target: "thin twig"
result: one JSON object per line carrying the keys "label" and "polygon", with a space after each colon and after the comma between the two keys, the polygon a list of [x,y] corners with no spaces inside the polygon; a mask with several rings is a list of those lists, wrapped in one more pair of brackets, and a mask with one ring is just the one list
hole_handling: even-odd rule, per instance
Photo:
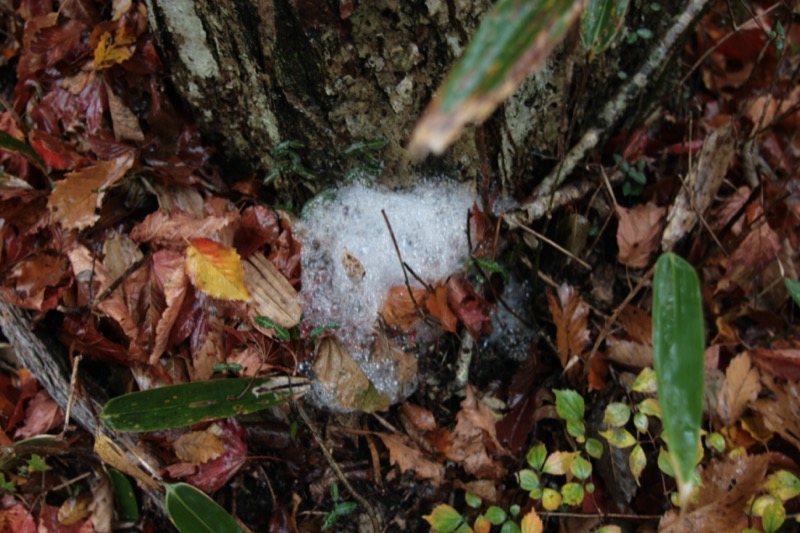
{"label": "thin twig", "polygon": [[521,225],[520,228],[553,247],[569,257],[585,268],[591,271],[592,267],[587,263],[555,242],[525,225]]}
{"label": "thin twig", "polygon": [[91,306],[95,306],[103,301],[113,293],[131,274],[139,268],[149,259],[151,253],[149,250],[142,258],[136,261],[129,266],[124,273],[117,278],[96,298]]}
{"label": "thin twig", "polygon": [[323,453],[327,461],[337,477],[347,489],[352,496],[366,511],[370,518],[375,532],[377,533],[381,531],[380,524],[376,513],[370,502],[357,492],[344,475],[341,469],[324,443],[317,429],[300,403],[295,401],[295,406],[303,421],[306,425]]}
{"label": "thin twig", "polygon": [[78,371],[79,365],[83,357],[82,355],[79,355],[74,358],[72,372],[70,381],[69,392],[65,413],[64,425],[60,437],[63,438],[67,430],[70,421],[71,411],[75,398],[75,394],[78,375]]}
{"label": "thin twig", "polygon": [[397,255],[402,268],[406,288],[417,312],[424,321],[425,316],[415,297],[410,285],[409,279],[405,263],[403,259],[392,228],[387,215],[384,209],[380,209],[388,229]]}

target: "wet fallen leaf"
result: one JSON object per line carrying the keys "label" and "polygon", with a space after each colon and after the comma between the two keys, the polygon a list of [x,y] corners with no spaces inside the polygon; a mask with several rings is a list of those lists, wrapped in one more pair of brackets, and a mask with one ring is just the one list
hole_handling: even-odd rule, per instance
{"label": "wet fallen leaf", "polygon": [[96,533],[111,533],[114,516],[114,506],[115,504],[113,486],[108,476],[104,475],[99,475],[96,483],[92,488],[92,500],[89,506],[92,525]]}
{"label": "wet fallen leaf", "polygon": [[186,250],[186,273],[193,285],[198,289],[211,297],[226,300],[248,301],[252,298],[245,282],[245,275],[239,255],[234,248],[227,248],[212,240],[201,238],[192,240]]}
{"label": "wet fallen leaf", "polygon": [[617,205],[617,213],[619,220],[617,235],[618,255],[618,262],[632,268],[645,268],[650,262],[651,256],[658,246],[663,221],[666,215],[666,209],[651,203],[638,205],[630,209]]}
{"label": "wet fallen leaf", "polygon": [[589,308],[583,301],[579,293],[567,285],[561,285],[558,290],[558,302],[551,293],[547,291],[547,297],[550,310],[557,329],[557,344],[560,362],[564,368],[573,358],[581,356],[589,340],[589,331],[587,327]]}
{"label": "wet fallen leaf", "polygon": [[731,426],[739,420],[748,404],[756,398],[761,389],[761,385],[758,370],[752,367],[750,355],[746,352],[732,359],[727,369],[724,383],[720,392],[716,411],[727,426]]}
{"label": "wet fallen leaf", "polygon": [[[365,399],[369,399],[371,404],[378,398],[373,398],[374,394],[370,394],[370,390],[374,390],[374,386],[361,368],[341,342],[334,337],[330,336],[320,339],[313,368],[316,377],[326,391],[333,396],[337,404],[346,409],[361,409]],[[388,397],[384,406],[379,401],[377,407],[383,407],[388,408]]]}
{"label": "wet fallen leaf", "polygon": [[608,348],[606,355],[608,359],[616,363],[635,368],[653,367],[653,349],[652,345],[636,342],[617,339],[610,335],[607,340]]}
{"label": "wet fallen leaf", "polygon": [[390,288],[385,302],[380,312],[381,316],[388,327],[406,331],[414,325],[420,320],[420,315],[417,306],[422,306],[427,292],[425,289],[412,289],[413,300],[406,286],[399,286]]}
{"label": "wet fallen leaf", "polygon": [[17,263],[5,274],[4,286],[0,290],[3,297],[6,301],[20,307],[44,312],[57,306],[57,298],[45,298],[47,291],[60,283],[68,271],[68,263],[63,255],[47,252],[43,252],[32,256]]}
{"label": "wet fallen leaf", "polygon": [[149,359],[150,364],[155,364],[166,350],[172,329],[177,319],[186,295],[189,284],[189,280],[185,272],[184,264],[185,260],[183,255],[176,251],[164,249],[155,253],[152,258],[153,277],[159,285],[164,297],[164,306],[161,312],[151,305],[148,310],[156,314],[152,318],[155,328],[152,349]]}
{"label": "wet fallen leaf", "polygon": [[181,460],[195,464],[205,463],[216,458],[224,452],[224,442],[216,435],[207,430],[205,431],[193,431],[182,435],[173,443],[173,447],[176,454]]}
{"label": "wet fallen leaf", "polygon": [[111,87],[106,85],[106,93],[108,98],[110,115],[111,115],[113,131],[116,138],[121,141],[131,141],[140,143],[144,141],[144,134],[141,129],[138,118],[135,114],[123,101],[120,97],[115,94]]}
{"label": "wet fallen leaf", "polygon": [[130,233],[131,238],[138,242],[152,243],[161,246],[182,246],[188,240],[203,238],[215,240],[219,240],[220,234],[235,223],[237,217],[237,213],[228,213],[221,217],[209,216],[199,219],[190,214],[174,207],[169,213],[160,210],[150,214],[139,224],[132,229]]}
{"label": "wet fallen leaf", "polygon": [[419,430],[424,431],[432,431],[438,428],[433,413],[426,409],[420,406],[410,402],[403,402],[400,406],[400,410],[405,417]]}
{"label": "wet fallen leaf", "polygon": [[245,431],[237,421],[233,418],[226,421],[217,422],[218,429],[217,436],[223,443],[223,453],[215,458],[203,463],[198,464],[195,473],[183,478],[186,482],[208,493],[212,493],[225,485],[247,461],[247,446],[244,441]]}
{"label": "wet fallen leaf", "polygon": [[760,223],[757,228],[753,228],[731,254],[725,274],[718,284],[718,290],[727,290],[731,285],[735,285],[747,291],[753,286],[758,274],[769,262],[773,261],[781,250],[780,239],[776,232],[766,223]]}
{"label": "wet fallen leaf", "polygon": [[62,503],[58,509],[57,518],[60,524],[66,526],[70,526],[81,522],[87,518],[90,513],[89,506],[92,500],[91,493],[87,492],[82,492],[70,497]]}
{"label": "wet fallen leaf", "polygon": [[495,450],[504,452],[497,439],[494,418],[489,408],[477,398],[471,386],[467,385],[467,397],[461,402],[461,409],[458,414],[456,426],[450,436],[450,442],[446,452],[448,459],[461,463],[466,471],[480,479],[499,479],[505,474],[505,470],[501,464],[490,457],[486,446],[485,439],[494,444]]}
{"label": "wet fallen leaf", "polygon": [[94,66],[96,70],[103,70],[120,63],[126,61],[131,58],[135,50],[136,36],[130,28],[126,27],[120,27],[113,31],[106,31],[100,35],[94,50]]}
{"label": "wet fallen leaf", "polygon": [[425,300],[425,306],[431,316],[439,320],[440,326],[444,331],[455,332],[458,320],[456,316],[450,309],[447,303],[447,287],[439,285],[435,288],[433,294],[427,294]]}
{"label": "wet fallen leaf", "polygon": [[58,405],[49,395],[45,390],[40,390],[29,402],[25,412],[25,424],[15,432],[15,438],[28,438],[43,434],[60,425],[64,420],[64,413]]}
{"label": "wet fallen leaf", "polygon": [[762,416],[764,424],[767,430],[778,433],[787,441],[796,447],[800,449],[800,386],[797,382],[779,383],[770,374],[762,373],[762,383],[768,387],[772,392],[774,399],[759,399],[752,403],[752,407]]}
{"label": "wet fallen leaf", "polygon": [[125,176],[128,170],[134,165],[135,157],[131,154],[125,154],[108,161],[100,161],[91,166],[78,171],[67,173],[64,179],[56,182],[53,190],[48,201],[48,207],[51,212],[51,221],[60,223],[65,229],[75,229],[82,230],[93,225],[100,218],[96,211],[101,206],[108,189]]}
{"label": "wet fallen leaf", "polygon": [[794,381],[800,381],[800,349],[780,349],[772,350],[765,348],[757,348],[750,351],[750,355],[757,366],[775,376]]}

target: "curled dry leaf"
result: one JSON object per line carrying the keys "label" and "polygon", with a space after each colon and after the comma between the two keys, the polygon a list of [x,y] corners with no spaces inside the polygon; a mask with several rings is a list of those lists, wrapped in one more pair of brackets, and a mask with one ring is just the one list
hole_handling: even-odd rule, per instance
{"label": "curled dry leaf", "polygon": [[58,510],[57,517],[59,524],[66,526],[71,526],[83,521],[89,517],[90,511],[89,507],[92,501],[91,493],[87,492],[81,492],[70,497],[62,503]]}
{"label": "curled dry leaf", "polygon": [[64,421],[64,413],[58,405],[45,390],[39,390],[28,404],[25,413],[25,424],[15,432],[15,438],[28,438],[44,434],[58,426]]}
{"label": "curled dry leaf", "polygon": [[211,297],[225,300],[244,301],[250,300],[251,296],[246,285],[244,272],[240,258],[235,249],[227,248],[212,240],[201,238],[192,240],[186,250],[186,258],[185,269],[190,280],[195,287]]}
{"label": "curled dry leaf", "polygon": [[162,246],[183,246],[187,240],[192,240],[202,238],[218,240],[220,234],[236,222],[238,214],[234,212],[228,213],[222,216],[209,216],[199,219],[177,208],[173,208],[172,212],[157,211],[149,215],[139,224],[132,229],[130,233],[131,238],[138,242],[146,242]]}
{"label": "curled dry leaf", "polygon": [[481,479],[497,479],[505,475],[505,470],[501,464],[490,457],[486,446],[485,439],[492,443],[498,452],[505,452],[497,438],[494,418],[489,408],[477,398],[471,386],[467,385],[467,397],[462,401],[455,428],[450,436],[450,441],[446,451],[447,458],[462,464],[467,472]]}
{"label": "curled dry leaf", "polygon": [[775,399],[759,399],[752,403],[752,407],[762,416],[765,428],[777,433],[794,446],[800,449],[800,383],[779,383],[771,376],[767,374],[762,374],[762,383],[772,391]]}
{"label": "curled dry leaf", "polygon": [[250,289],[253,297],[251,306],[256,316],[264,316],[273,320],[276,325],[286,328],[292,328],[300,322],[303,311],[299,295],[280,271],[260,252],[255,252],[246,260],[242,264],[244,270],[245,282]]}
{"label": "curled dry leaf", "polygon": [[402,413],[411,424],[417,429],[423,431],[432,431],[438,428],[437,426],[435,418],[432,412],[418,405],[409,402],[405,402],[400,405],[400,409]]}
{"label": "curled dry leaf", "polygon": [[717,408],[717,412],[725,424],[729,427],[736,423],[741,417],[748,404],[756,399],[761,387],[758,370],[753,368],[749,354],[746,352],[732,359],[726,371],[725,380],[719,393]]}
{"label": "curled dry leaf", "polygon": [[726,290],[732,285],[738,286],[748,292],[760,273],[766,265],[775,259],[781,250],[780,239],[776,232],[766,223],[759,223],[758,227],[751,230],[733,252],[728,260],[728,264],[725,274],[718,284],[718,290]]}
{"label": "curled dry leaf", "polygon": [[82,230],[93,225],[100,218],[96,211],[102,204],[103,199],[108,189],[121,179],[134,164],[135,158],[133,154],[128,153],[107,161],[100,161],[93,165],[79,171],[67,173],[64,180],[56,182],[53,190],[48,201],[48,207],[51,212],[51,222],[58,222],[66,229],[75,229]]}
{"label": "curled dry leaf", "polygon": [[587,327],[589,309],[577,291],[567,285],[562,285],[558,290],[558,302],[550,292],[547,293],[548,304],[557,330],[557,346],[561,363],[564,368],[575,357],[579,357],[583,352],[589,339],[589,331]]}
{"label": "curled dry leaf", "polygon": [[618,253],[618,262],[632,268],[644,268],[649,264],[653,252],[657,249],[663,221],[666,215],[666,209],[651,203],[639,205],[629,209],[617,205],[617,212],[619,219],[617,235]]}
{"label": "curled dry leaf", "polygon": [[178,317],[189,285],[189,280],[185,272],[183,255],[176,251],[165,249],[155,253],[152,258],[153,275],[164,294],[164,307],[160,317],[154,317],[156,321],[155,330],[155,336],[151,353],[149,359],[150,364],[155,364],[164,352],[168,344],[170,333]]}
{"label": "curled dry leaf", "polygon": [[733,159],[736,142],[732,125],[728,123],[717,128],[706,137],[697,163],[689,174],[674,203],[667,218],[667,224],[661,240],[662,248],[667,252],[683,237],[691,231],[701,216],[705,216],[706,211],[715,197]]}
{"label": "curled dry leaf", "polygon": [[[140,464],[157,464],[154,459],[146,458],[142,449],[137,448],[136,452],[143,454],[136,457],[137,461],[135,464],[117,443],[112,440],[100,431],[95,434],[94,450],[102,462],[136,479],[138,483],[149,491],[154,493],[161,490],[161,485],[153,476],[147,473],[141,468]],[[154,468],[150,467],[154,473]]]}
{"label": "curled dry leaf", "polygon": [[209,431],[193,431],[182,435],[172,444],[176,455],[183,461],[197,465],[215,459],[224,452],[224,441]]}
{"label": "curled dry leaf", "polygon": [[427,290],[419,288],[416,289],[412,288],[413,300],[406,286],[398,286],[390,288],[385,302],[380,312],[381,316],[388,327],[406,331],[417,323],[420,319],[420,314],[414,303],[422,307]]}
{"label": "curled dry leaf", "polygon": [[[313,367],[314,372],[317,379],[327,392],[333,396],[337,404],[346,409],[369,409],[373,411],[378,410],[382,407],[389,408],[389,399],[383,395],[385,401],[381,402],[379,397],[374,399],[375,393],[379,396],[372,383],[352,356],[339,340],[332,336],[321,338],[317,346],[316,357]],[[373,405],[374,400],[378,405]]]}
{"label": "curled dry leaf", "polygon": [[772,350],[765,348],[756,348],[750,352],[754,362],[763,370],[773,375],[793,381],[800,381],[800,350],[796,349],[782,349]]}

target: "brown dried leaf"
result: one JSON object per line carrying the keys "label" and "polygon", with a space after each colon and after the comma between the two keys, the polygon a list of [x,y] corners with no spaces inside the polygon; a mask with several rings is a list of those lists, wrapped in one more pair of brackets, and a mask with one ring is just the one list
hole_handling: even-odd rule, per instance
{"label": "brown dried leaf", "polygon": [[607,340],[608,350],[606,353],[607,358],[616,363],[636,368],[653,367],[653,349],[652,345],[636,342],[624,340],[620,340],[610,335]]}
{"label": "brown dried leaf", "polygon": [[[339,340],[332,336],[321,338],[318,344],[316,358],[313,367],[316,377],[327,392],[331,394],[339,405],[346,409],[362,409],[369,399],[371,404],[373,399],[369,396],[371,391],[375,391],[374,386],[358,364]],[[386,408],[388,408],[388,397],[387,401]],[[373,407],[369,405],[365,407]]]}
{"label": "brown dried leaf", "polygon": [[141,129],[138,118],[134,113],[114,92],[107,84],[106,90],[114,135],[118,141],[131,141],[139,143],[144,142],[144,135]]}
{"label": "brown dried leaf", "polygon": [[461,409],[458,414],[456,426],[450,437],[450,441],[446,454],[449,459],[462,464],[466,471],[480,479],[496,479],[502,477],[506,471],[500,463],[490,458],[483,439],[488,438],[499,452],[505,452],[496,437],[495,421],[490,409],[477,398],[471,386],[467,385],[467,397],[461,402]]}
{"label": "brown dried leaf", "polygon": [[176,209],[168,214],[162,211],[157,211],[149,215],[139,224],[132,229],[130,235],[132,239],[138,242],[146,242],[162,246],[174,246],[183,247],[187,241],[202,238],[215,240],[221,244],[226,245],[220,237],[224,230],[236,222],[238,218],[238,213],[233,212],[220,216],[207,216],[202,219],[198,219],[191,215],[180,210]]}
{"label": "brown dried leaf", "polygon": [[209,319],[210,325],[210,330],[206,335],[202,345],[192,353],[192,364],[189,369],[190,381],[205,381],[211,378],[214,373],[213,366],[224,361],[224,343],[222,333],[224,325],[216,318]]}
{"label": "brown dried leaf", "polygon": [[219,437],[208,431],[194,431],[184,434],[177,438],[173,444],[174,450],[176,454],[182,461],[191,463],[195,465],[205,463],[218,457],[224,452],[224,441]]}
{"label": "brown dried leaf", "polygon": [[652,321],[651,317],[648,313],[633,305],[627,305],[620,314],[619,319],[631,339],[636,342],[645,344],[652,345]]}
{"label": "brown dried leaf", "polygon": [[434,294],[428,294],[425,300],[425,306],[432,317],[438,319],[441,327],[445,331],[455,333],[458,319],[448,305],[448,290],[446,286],[437,286],[434,290]]}
{"label": "brown dried leaf", "polygon": [[36,394],[30,401],[27,406],[25,413],[25,424],[15,432],[15,438],[28,438],[44,434],[58,426],[63,422],[64,414],[58,405],[49,395],[45,390],[40,390]]}
{"label": "brown dried leaf", "polygon": [[412,425],[419,430],[424,431],[432,431],[438,428],[437,426],[435,418],[432,412],[418,405],[409,402],[405,402],[400,405],[401,412]]}
{"label": "brown dried leaf", "polygon": [[718,290],[726,290],[733,284],[748,292],[761,270],[778,255],[781,250],[780,239],[776,232],[766,223],[762,223],[748,234],[734,251],[728,261],[728,266],[725,274],[718,284]]}
{"label": "brown dried leaf", "polygon": [[693,229],[700,217],[704,215],[717,193],[730,165],[733,160],[736,141],[732,125],[730,122],[712,131],[706,138],[697,163],[687,177],[670,211],[661,242],[662,248],[668,252],[676,243]]}
{"label": "brown dried leaf", "polygon": [[100,431],[98,431],[95,436],[94,450],[102,462],[136,479],[139,484],[150,492],[155,493],[161,489],[161,484],[145,472],[127,456],[120,446]]}
{"label": "brown dried leaf", "polygon": [[778,384],[771,375],[762,374],[762,382],[774,393],[775,399],[759,399],[752,403],[752,408],[762,415],[765,427],[770,431],[778,433],[787,441],[796,447],[800,449],[800,383],[794,383]]}
{"label": "brown dried leaf", "polygon": [[90,492],[82,492],[69,498],[59,507],[57,515],[58,521],[61,525],[68,526],[74,525],[86,519],[90,513],[89,507],[92,500]]}
{"label": "brown dried leaf", "polygon": [[752,367],[750,356],[746,352],[732,359],[727,369],[724,383],[718,397],[717,412],[725,424],[729,427],[736,423],[741,417],[745,409],[750,402],[755,400],[761,389],[758,370]]}
{"label": "brown dried leaf", "polygon": [[[722,204],[712,210],[709,222],[711,230],[715,232],[721,231],[731,220],[735,215],[739,214],[750,196],[752,190],[747,186],[741,186],[732,194],[725,199]],[[736,236],[740,235],[744,224],[744,217],[740,217],[732,226],[731,233]]]}
{"label": "brown dried leaf", "polygon": [[51,223],[60,223],[63,228],[82,230],[93,225],[100,218],[96,211],[101,206],[107,190],[123,177],[133,165],[135,157],[129,153],[107,161],[99,161],[94,165],[75,172],[67,173],[64,180],[56,182],[53,190],[48,201],[48,207],[51,212]]}
{"label": "brown dried leaf", "polygon": [[434,487],[440,487],[444,476],[444,468],[442,464],[434,462],[429,459],[420,451],[412,446],[413,444],[408,437],[400,435],[388,435],[376,433],[374,434],[381,439],[389,451],[391,464],[396,465],[400,468],[401,473],[408,471],[413,471],[417,479],[429,480]]}
{"label": "brown dried leaf", "polygon": [[695,509],[678,518],[676,513],[669,513],[662,519],[658,529],[662,533],[682,533],[686,531],[740,531],[747,526],[747,517],[743,512],[748,500],[759,490],[764,482],[769,461],[767,455],[748,456],[744,454],[713,460],[702,474],[702,487],[699,504]]}
{"label": "brown dried leaf", "polygon": [[[4,300],[16,306],[39,311],[49,310],[45,306],[45,297],[47,289],[58,285],[68,272],[68,262],[63,255],[47,252],[43,252],[31,256],[15,264],[5,275],[4,285],[0,291]],[[57,299],[48,298],[47,307],[51,308],[57,305]]]}
{"label": "brown dried leaf", "polygon": [[651,203],[643,205],[639,205],[629,209],[617,205],[617,212],[619,219],[617,235],[618,253],[618,262],[632,268],[643,268],[647,266],[653,253],[657,248],[662,225],[667,209]]}
{"label": "brown dried leaf", "polygon": [[580,296],[574,289],[565,284],[558,288],[559,301],[549,292],[547,293],[548,303],[557,331],[557,346],[562,367],[566,367],[573,357],[579,357],[583,352],[589,339],[589,331],[587,327],[589,309]]}
{"label": "brown dried leaf", "polygon": [[184,255],[176,250],[160,250],[153,255],[152,261],[153,275],[161,287],[165,296],[165,307],[162,315],[155,328],[155,337],[149,360],[150,364],[156,364],[166,349],[171,331],[178,317],[189,286],[189,280],[184,269]]}
{"label": "brown dried leaf", "polygon": [[110,533],[112,529],[112,524],[114,516],[114,494],[112,485],[110,479],[104,475],[99,475],[99,481],[92,489],[92,500],[89,506],[93,528],[96,533]]}
{"label": "brown dried leaf", "polygon": [[286,328],[292,328],[300,322],[303,310],[299,295],[280,271],[260,252],[256,252],[242,263],[244,270],[246,284],[250,290],[252,297],[251,307],[256,316],[264,316],[273,320],[276,325]]}

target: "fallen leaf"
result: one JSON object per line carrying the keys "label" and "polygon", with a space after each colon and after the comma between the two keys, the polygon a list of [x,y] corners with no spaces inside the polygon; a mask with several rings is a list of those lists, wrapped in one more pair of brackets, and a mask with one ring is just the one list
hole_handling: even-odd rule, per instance
{"label": "fallen leaf", "polygon": [[417,323],[420,319],[420,313],[417,306],[421,309],[427,290],[418,288],[412,290],[411,295],[406,286],[397,286],[391,288],[388,293],[384,304],[380,311],[381,316],[388,327],[406,331]]}
{"label": "fallen leaf", "polygon": [[606,356],[609,360],[622,365],[635,368],[653,367],[653,349],[652,345],[636,342],[618,339],[613,336],[609,336],[606,342],[608,346]]}
{"label": "fallen leaf", "polygon": [[433,294],[427,294],[425,301],[425,305],[430,315],[438,320],[442,329],[451,333],[455,333],[458,320],[456,316],[450,309],[447,302],[447,297],[448,291],[446,286],[440,286],[435,287]]}
{"label": "fallen leaf", "polygon": [[177,438],[173,444],[174,452],[182,461],[189,462],[196,465],[215,459],[224,452],[224,441],[209,431],[193,431],[184,434]]}
{"label": "fallen leaf", "polygon": [[318,342],[313,370],[317,379],[327,392],[332,395],[338,405],[346,409],[360,409],[363,404],[365,397],[374,386],[358,364],[339,340],[332,336],[322,337]]}
{"label": "fallen leaf", "polygon": [[184,266],[185,260],[182,254],[174,250],[164,249],[155,253],[152,258],[153,276],[159,285],[164,297],[164,305],[163,312],[159,315],[158,309],[152,308],[155,327],[152,350],[149,359],[151,365],[156,363],[166,350],[170,337],[170,333],[178,317],[184,301],[189,283]]}
{"label": "fallen leaf", "polygon": [[247,461],[247,446],[244,441],[245,431],[233,417],[227,421],[217,422],[218,430],[217,434],[223,442],[223,453],[217,457],[205,463],[198,464],[194,473],[183,480],[208,493],[212,493],[225,486],[236,473]]}
{"label": "fallen leaf", "polygon": [[251,306],[256,316],[264,316],[272,319],[276,325],[289,329],[299,324],[302,317],[303,310],[299,294],[278,269],[260,252],[256,252],[243,262],[245,281],[252,294]]}
{"label": "fallen leaf", "polygon": [[779,434],[796,448],[800,448],[800,384],[796,382],[784,383],[778,383],[771,375],[763,373],[761,378],[763,384],[767,386],[772,392],[774,399],[759,399],[751,404],[752,408],[761,414],[766,429]]}
{"label": "fallen leaf", "polygon": [[71,526],[83,521],[89,517],[90,511],[89,509],[92,499],[90,492],[80,492],[64,501],[58,509],[57,517],[59,524],[66,526]]}
{"label": "fallen leaf", "polygon": [[111,87],[107,85],[106,90],[114,135],[118,141],[132,141],[138,143],[144,142],[144,134],[141,129],[138,118],[135,114],[123,101],[120,97],[115,94]]}
{"label": "fallen leaf", "polygon": [[630,209],[617,205],[617,213],[619,220],[617,233],[618,259],[620,263],[632,268],[645,268],[650,262],[651,256],[658,246],[663,221],[666,215],[666,208],[659,207],[651,203],[638,205]]}
{"label": "fallen leaf", "polygon": [[125,26],[117,28],[115,31],[108,31],[104,32],[100,35],[94,50],[94,66],[96,70],[103,70],[125,61],[131,58],[135,50],[136,36],[130,28]]}
{"label": "fallen leaf", "polygon": [[484,439],[488,438],[494,445],[495,449],[502,453],[504,450],[497,439],[495,425],[495,421],[490,409],[478,399],[470,385],[468,385],[466,398],[462,401],[455,428],[450,436],[450,441],[446,451],[447,458],[461,464],[466,471],[480,479],[498,479],[505,475],[505,470],[500,463],[490,458]]}
{"label": "fallen leaf", "polygon": [[775,376],[794,381],[800,381],[800,350],[796,349],[782,349],[772,350],[765,348],[757,348],[749,352],[757,366]]}
{"label": "fallen leaf", "polygon": [[718,290],[726,290],[732,285],[736,285],[744,290],[749,291],[759,274],[768,264],[775,259],[781,250],[780,239],[776,232],[766,223],[761,223],[758,227],[750,231],[735,250],[731,254],[725,274],[718,284]]}
{"label": "fallen leaf", "polygon": [[279,219],[271,209],[261,205],[247,207],[242,213],[240,224],[234,238],[234,245],[242,256],[246,258],[265,245],[270,245],[278,239],[281,229]]}
{"label": "fallen leaf", "polygon": [[45,390],[40,390],[29,402],[25,412],[25,424],[15,432],[15,438],[20,439],[28,438],[44,434],[62,424],[64,420],[64,413],[58,405],[49,395]]}
{"label": "fallen leaf", "polygon": [[547,291],[547,297],[550,310],[557,329],[557,346],[562,367],[566,367],[573,358],[581,356],[589,340],[589,331],[587,327],[589,309],[577,291],[567,285],[561,285],[558,290],[558,302],[551,293]]}
{"label": "fallen leaf", "polygon": [[24,505],[19,502],[7,508],[0,510],[0,530],[12,533],[37,533],[38,529],[33,516]]}
{"label": "fallen leaf", "polygon": [[209,216],[199,219],[177,208],[168,213],[160,210],[150,214],[130,231],[130,237],[135,241],[155,244],[161,246],[182,246],[187,241],[202,238],[219,240],[220,233],[235,224],[238,214],[233,212],[228,213],[221,217]]}
{"label": "fallen leaf", "polygon": [[191,240],[186,250],[186,273],[193,285],[198,289],[211,297],[225,300],[244,301],[250,300],[251,296],[246,285],[244,272],[240,258],[235,249],[224,247],[218,243],[208,239],[200,238]]}
{"label": "fallen leaf", "polygon": [[652,320],[650,314],[633,305],[627,305],[619,315],[619,319],[632,341],[652,345]]}
{"label": "fallen leaf", "polygon": [[490,333],[492,329],[492,322],[489,314],[491,306],[484,299],[477,295],[468,280],[462,275],[452,275],[447,282],[447,303],[450,309],[464,325],[472,337],[477,340],[482,333]]}
{"label": "fallen leaf", "polygon": [[676,243],[693,229],[701,217],[705,216],[720,187],[729,167],[733,160],[736,143],[732,122],[728,123],[713,130],[705,139],[697,162],[692,168],[678,194],[667,218],[667,225],[660,240],[663,251],[670,251]]}
{"label": "fallen leaf", "polygon": [[[102,431],[98,431],[95,436],[94,451],[103,463],[112,467],[134,478],[141,486],[154,493],[161,490],[161,485],[154,477],[142,470],[140,464],[147,459],[141,455],[137,457],[137,463],[134,463],[118,444],[105,435]],[[143,451],[137,448],[138,453]]]}
{"label": "fallen leaf", "polygon": [[5,301],[22,308],[40,311],[46,311],[54,308],[58,303],[58,298],[45,298],[47,291],[62,282],[68,271],[68,262],[63,255],[47,252],[42,252],[27,258],[15,264],[5,275],[4,285],[0,291]]}
{"label": "fallen leaf", "polygon": [[698,505],[678,518],[677,513],[668,513],[659,523],[659,531],[663,533],[675,533],[689,531],[740,531],[748,525],[748,517],[743,513],[748,500],[757,492],[766,480],[766,472],[770,459],[765,455],[736,455],[712,460],[709,466],[702,472],[702,489],[700,493]]}
{"label": "fallen leaf", "polygon": [[114,516],[114,504],[115,506],[114,491],[111,482],[107,475],[100,475],[98,481],[92,488],[92,500],[89,506],[89,510],[91,515],[91,522],[96,533],[111,533]]}
{"label": "fallen leaf", "polygon": [[405,402],[400,405],[400,411],[415,428],[422,431],[432,431],[438,428],[432,412],[418,405],[409,402]]}
{"label": "fallen leaf", "polygon": [[414,447],[409,438],[403,435],[388,435],[377,433],[373,434],[380,438],[389,451],[391,464],[397,465],[402,473],[409,471],[415,472],[416,479],[429,480],[434,487],[440,487],[444,476],[444,466],[427,458],[423,453]]}
{"label": "fallen leaf", "polygon": [[48,207],[51,212],[51,222],[60,224],[66,229],[75,229],[82,230],[93,225],[100,218],[96,211],[101,206],[106,192],[130,170],[134,163],[136,157],[129,153],[108,161],[100,161],[93,165],[79,171],[67,173],[65,179],[55,182],[54,188],[48,201]]}
{"label": "fallen leaf", "polygon": [[726,372],[725,380],[721,389],[717,406],[717,412],[725,424],[729,427],[736,423],[741,417],[748,404],[756,399],[761,388],[758,370],[752,367],[749,353],[745,352],[731,360]]}

